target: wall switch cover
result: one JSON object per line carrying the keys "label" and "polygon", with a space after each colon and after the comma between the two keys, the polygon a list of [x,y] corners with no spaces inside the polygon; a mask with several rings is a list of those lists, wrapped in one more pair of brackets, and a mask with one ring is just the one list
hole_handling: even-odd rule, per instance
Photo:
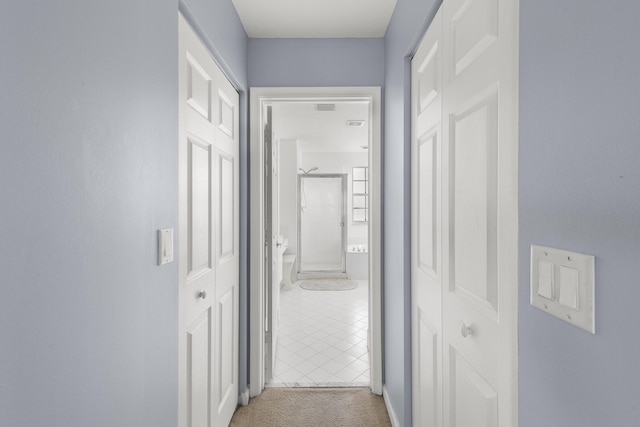
{"label": "wall switch cover", "polygon": [[158,230],[158,265],[163,265],[169,263],[173,261],[173,228],[168,229]]}
{"label": "wall switch cover", "polygon": [[543,246],[531,245],[531,256],[530,303],[537,308],[591,333],[595,333],[595,308],[594,287],[595,277],[595,256],[583,254]]}

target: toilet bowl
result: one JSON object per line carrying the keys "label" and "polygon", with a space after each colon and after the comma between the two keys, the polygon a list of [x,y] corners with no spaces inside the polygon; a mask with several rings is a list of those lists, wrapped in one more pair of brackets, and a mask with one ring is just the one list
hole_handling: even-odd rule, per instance
{"label": "toilet bowl", "polygon": [[283,267],[282,274],[282,280],[280,286],[281,290],[292,290],[291,274],[293,265],[295,263],[296,255],[284,255],[282,258]]}

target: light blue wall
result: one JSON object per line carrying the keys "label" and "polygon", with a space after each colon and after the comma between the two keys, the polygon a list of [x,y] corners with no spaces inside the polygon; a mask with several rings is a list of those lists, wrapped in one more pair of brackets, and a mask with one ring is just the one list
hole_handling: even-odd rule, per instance
{"label": "light blue wall", "polygon": [[[640,121],[638,115],[640,54],[638,48],[638,21],[640,2],[621,0],[607,3],[561,0],[521,0],[520,91],[520,427],[590,427],[638,425],[640,417],[640,343],[634,330],[640,322],[640,267]],[[529,246],[535,243],[592,254],[596,257],[596,336],[584,332],[529,306]]]}
{"label": "light blue wall", "polygon": [[216,60],[226,73],[234,85],[242,91],[246,90],[247,76],[247,43],[248,39],[245,31],[234,7],[230,0],[180,0],[180,9],[192,24],[209,49],[213,52]]}
{"label": "light blue wall", "polygon": [[390,402],[401,426],[411,426],[411,343],[410,262],[411,258],[410,207],[410,58],[434,15],[440,0],[399,0],[385,37],[385,93],[384,206],[384,324],[385,358],[384,362],[385,382]]}
{"label": "light blue wall", "polygon": [[[16,427],[59,426],[176,426],[177,415],[177,263],[156,266],[156,229],[177,226],[177,1],[152,0],[93,2],[61,0],[54,2],[11,2],[4,5],[0,20],[0,172],[0,292],[0,425]],[[221,52],[241,50],[226,62],[246,81],[242,37],[228,39],[228,33],[209,37]],[[231,20],[228,9],[219,20]]]}
{"label": "light blue wall", "polygon": [[249,68],[248,77],[250,87],[336,86],[382,86],[384,82],[384,39],[249,39]]}
{"label": "light blue wall", "polygon": [[[177,277],[176,264],[156,267],[156,229],[177,226],[177,36],[176,1],[116,0],[104,4],[62,0],[52,4],[7,3],[0,17],[0,195],[0,291],[0,426],[174,426],[177,415]],[[636,76],[640,61],[636,48],[638,3],[620,0],[605,8],[593,2],[521,0],[520,210],[520,427],[632,425],[640,418],[638,397],[640,343],[634,337],[640,289],[637,285],[640,231],[640,127],[636,115],[640,89]],[[188,0],[180,6],[190,11],[207,42],[240,90],[245,112],[247,86],[385,85],[385,93],[385,384],[401,425],[410,425],[410,362],[408,57],[433,13],[435,1],[399,0],[385,40],[249,40],[249,44],[229,1]],[[532,242],[596,254],[596,336],[592,336],[530,307],[528,303],[529,247]],[[242,134],[241,169],[246,172],[246,133]],[[242,297],[246,299],[246,279],[243,275]],[[242,216],[246,219],[246,199],[242,200]],[[240,238],[246,241],[245,220]]]}

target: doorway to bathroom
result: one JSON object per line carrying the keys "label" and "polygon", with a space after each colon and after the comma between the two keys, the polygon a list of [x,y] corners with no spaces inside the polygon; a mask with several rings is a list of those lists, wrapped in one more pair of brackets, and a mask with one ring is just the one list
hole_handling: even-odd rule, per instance
{"label": "doorway to bathroom", "polygon": [[380,95],[380,88],[253,88],[251,98],[250,186],[263,191],[251,193],[250,315],[250,395],[259,395],[265,386],[369,386],[374,393],[382,394],[381,286]]}

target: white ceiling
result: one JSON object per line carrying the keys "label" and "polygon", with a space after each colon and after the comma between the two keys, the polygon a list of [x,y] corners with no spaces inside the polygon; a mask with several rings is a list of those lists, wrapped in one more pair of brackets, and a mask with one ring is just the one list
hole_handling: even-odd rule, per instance
{"label": "white ceiling", "polygon": [[[363,102],[344,102],[335,104],[335,111],[317,111],[314,103],[291,102],[274,104],[272,117],[273,127],[277,137],[282,140],[298,140],[298,146],[301,151],[308,152],[361,152],[365,151],[361,146],[368,144],[368,104]],[[365,120],[364,127],[348,127],[345,123],[349,120]]]}
{"label": "white ceiling", "polygon": [[384,36],[397,0],[232,0],[249,38],[380,38]]}

